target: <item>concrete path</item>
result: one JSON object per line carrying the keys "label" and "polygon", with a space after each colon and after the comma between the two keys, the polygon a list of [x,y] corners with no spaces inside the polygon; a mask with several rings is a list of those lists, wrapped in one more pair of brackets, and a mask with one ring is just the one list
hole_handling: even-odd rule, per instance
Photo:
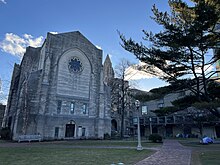
{"label": "concrete path", "polygon": [[190,165],[191,157],[191,150],[181,145],[178,141],[174,140],[164,140],[164,142],[162,148],[154,154],[147,158],[135,164],[136,165]]}

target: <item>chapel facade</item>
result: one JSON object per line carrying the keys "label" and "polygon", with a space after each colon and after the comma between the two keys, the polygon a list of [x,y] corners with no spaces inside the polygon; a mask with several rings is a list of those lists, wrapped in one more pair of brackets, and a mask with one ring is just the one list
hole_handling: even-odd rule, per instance
{"label": "chapel facade", "polygon": [[102,60],[103,52],[95,46],[79,32],[75,31],[66,33],[54,34],[48,33],[45,41],[42,46],[38,48],[28,47],[20,64],[15,64],[9,94],[7,108],[5,113],[4,124],[5,127],[10,127],[13,140],[17,140],[20,135],[35,135],[40,134],[44,140],[62,139],[95,138],[103,138],[105,133],[111,134],[111,103],[110,88],[105,81],[110,77],[113,77],[112,68],[111,63],[108,59],[105,65],[102,65]]}

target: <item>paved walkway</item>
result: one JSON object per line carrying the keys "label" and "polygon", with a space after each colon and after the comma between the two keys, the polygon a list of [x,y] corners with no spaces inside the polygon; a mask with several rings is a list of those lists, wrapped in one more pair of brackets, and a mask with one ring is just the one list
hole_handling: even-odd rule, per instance
{"label": "paved walkway", "polygon": [[135,164],[136,165],[190,165],[191,157],[191,150],[181,145],[178,141],[174,140],[164,140],[164,142],[162,148],[154,154],[147,158]]}

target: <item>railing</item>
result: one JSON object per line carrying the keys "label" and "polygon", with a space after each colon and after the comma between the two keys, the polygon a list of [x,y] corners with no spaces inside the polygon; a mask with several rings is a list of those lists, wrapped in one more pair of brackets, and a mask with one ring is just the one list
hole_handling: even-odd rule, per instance
{"label": "railing", "polygon": [[[163,116],[159,117],[155,116],[145,116],[140,117],[140,125],[162,125],[173,124],[177,125],[184,124],[193,124],[194,122],[193,118],[191,117],[193,116],[187,116],[175,115],[172,115],[168,116]],[[130,123],[132,125],[137,125],[137,121],[134,119],[136,119],[135,117],[133,118],[132,119]],[[218,121],[212,121],[213,124],[213,122],[216,123],[220,123],[220,120],[216,120]]]}
{"label": "railing", "polygon": [[[140,124],[143,125],[149,125],[150,123],[154,125],[169,124],[178,124],[191,123],[193,122],[192,118],[182,116],[172,115],[170,116],[165,116],[159,117],[153,116],[141,117],[140,120]],[[134,125],[137,124],[134,120],[133,123]]]}

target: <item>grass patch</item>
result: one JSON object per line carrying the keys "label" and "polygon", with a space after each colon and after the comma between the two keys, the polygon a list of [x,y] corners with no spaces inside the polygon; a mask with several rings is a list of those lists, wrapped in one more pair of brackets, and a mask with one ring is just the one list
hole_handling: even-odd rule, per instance
{"label": "grass patch", "polygon": [[113,163],[123,162],[124,164],[129,165],[133,164],[143,159],[153,153],[153,151],[145,150],[139,152],[135,150],[127,149],[102,149],[80,148],[48,148],[42,147],[44,148],[38,147],[17,147],[13,148],[0,148],[0,160],[1,164],[16,165],[54,165],[61,165],[59,164],[66,165],[72,164],[83,165],[90,165],[103,164],[109,165]]}
{"label": "grass patch", "polygon": [[[12,143],[5,141],[0,141],[0,143],[6,143],[6,147],[0,147],[0,164],[17,165],[53,165],[67,164],[88,165],[104,164],[109,165],[113,163],[117,163],[122,162],[127,165],[131,165],[147,157],[156,151],[148,150],[138,151],[135,149],[126,149],[110,148],[113,147],[137,147],[137,141],[125,141],[103,140],[74,140],[72,141],[58,141],[23,143]],[[146,142],[142,142],[143,147],[159,147],[163,144],[158,144]],[[101,148],[95,148],[96,146]]]}
{"label": "grass patch", "polygon": [[[135,147],[137,146],[137,142],[135,141],[121,141],[107,140],[101,141],[103,140],[75,140],[71,141],[64,141],[46,142],[41,143],[39,144],[45,145],[49,145],[53,144],[60,145],[77,146],[104,146],[109,147],[114,146],[131,147]],[[140,144],[142,144],[142,147],[161,147],[162,145],[162,143],[153,143],[144,141]],[[38,145],[37,142],[36,144]]]}
{"label": "grass patch", "polygon": [[210,151],[200,152],[200,155],[199,155],[201,162],[202,165],[219,165],[220,163],[220,159],[219,154],[220,156],[220,150],[218,151]]}
{"label": "grass patch", "polygon": [[191,165],[201,165],[200,158],[199,156],[200,152],[194,151],[192,151],[191,160]]}
{"label": "grass patch", "polygon": [[190,147],[192,150],[192,155],[191,164],[194,165],[194,164],[199,165],[219,165],[220,159],[219,154],[220,156],[220,143],[215,143],[207,145],[203,145],[199,143],[199,139],[194,139],[192,140],[180,140],[179,142],[185,146]]}

